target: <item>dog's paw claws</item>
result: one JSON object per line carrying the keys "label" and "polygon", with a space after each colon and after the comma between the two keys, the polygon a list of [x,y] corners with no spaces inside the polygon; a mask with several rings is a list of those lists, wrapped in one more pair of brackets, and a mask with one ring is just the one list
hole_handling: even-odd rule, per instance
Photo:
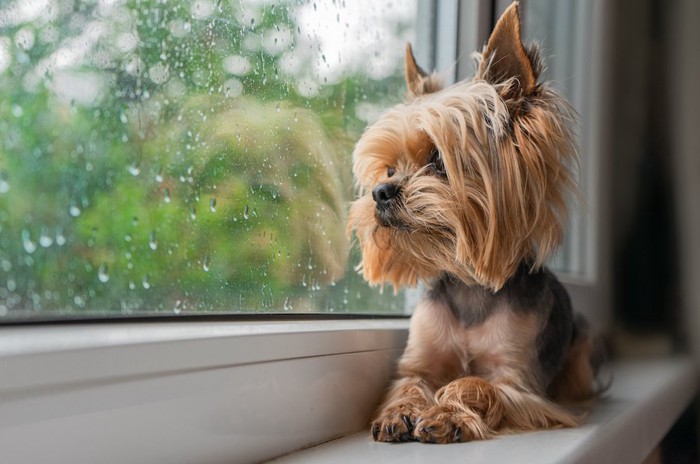
{"label": "dog's paw claws", "polygon": [[436,406],[426,411],[417,419],[413,434],[415,439],[424,443],[457,443],[469,440],[468,433],[464,433],[470,429],[466,426],[469,419]]}
{"label": "dog's paw claws", "polygon": [[372,435],[374,440],[377,441],[379,440],[380,430],[380,424],[376,423],[373,423],[371,431],[372,431]]}
{"label": "dog's paw claws", "polygon": [[373,440],[383,442],[399,442],[416,441],[413,435],[415,418],[410,413],[408,414],[404,411],[389,410],[382,413],[372,424],[371,429]]}

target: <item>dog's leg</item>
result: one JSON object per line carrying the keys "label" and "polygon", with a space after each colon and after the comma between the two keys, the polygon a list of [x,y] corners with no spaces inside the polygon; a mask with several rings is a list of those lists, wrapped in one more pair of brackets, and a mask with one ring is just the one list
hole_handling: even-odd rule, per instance
{"label": "dog's leg", "polygon": [[499,397],[497,389],[487,381],[478,377],[462,377],[442,387],[435,395],[436,404],[422,413],[413,432],[415,439],[423,442],[438,443],[448,443],[490,438],[495,432],[502,420],[505,411],[504,406]]}
{"label": "dog's leg", "polygon": [[412,434],[416,420],[422,412],[434,404],[434,390],[425,380],[418,377],[404,377],[394,382],[384,402],[380,408],[380,412],[372,424],[372,434],[375,441],[393,442],[414,441]]}
{"label": "dog's leg", "polygon": [[545,429],[545,428],[572,427],[578,425],[578,418],[536,394],[507,382],[492,383],[479,377],[464,377],[451,382],[440,389],[435,396],[436,404],[422,413],[418,419],[414,429],[414,438],[420,441],[434,443],[448,443],[490,438],[500,433]]}
{"label": "dog's leg", "polygon": [[421,414],[435,404],[435,393],[440,386],[448,384],[452,380],[464,375],[463,367],[453,345],[448,342],[452,334],[452,328],[455,324],[454,319],[448,311],[434,301],[422,300],[417,306],[412,317],[409,337],[406,349],[399,362],[398,369],[399,378],[393,383],[372,424],[372,434],[376,441],[407,441],[416,439],[413,434],[416,421]]}

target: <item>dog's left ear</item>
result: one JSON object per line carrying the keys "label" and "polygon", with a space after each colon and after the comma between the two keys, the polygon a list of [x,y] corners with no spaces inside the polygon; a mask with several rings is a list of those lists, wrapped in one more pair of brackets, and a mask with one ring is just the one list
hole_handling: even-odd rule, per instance
{"label": "dog's left ear", "polygon": [[516,1],[509,6],[498,21],[482,54],[482,59],[479,66],[477,77],[495,85],[514,79],[513,84],[508,90],[506,97],[515,98],[529,95],[536,88],[536,78],[535,67],[521,40],[521,27],[519,15],[518,2]]}
{"label": "dog's left ear", "polygon": [[408,92],[408,97],[416,97],[421,95],[438,91],[443,87],[439,77],[435,74],[428,74],[417,64],[413,53],[411,44],[407,42],[405,52],[405,78]]}

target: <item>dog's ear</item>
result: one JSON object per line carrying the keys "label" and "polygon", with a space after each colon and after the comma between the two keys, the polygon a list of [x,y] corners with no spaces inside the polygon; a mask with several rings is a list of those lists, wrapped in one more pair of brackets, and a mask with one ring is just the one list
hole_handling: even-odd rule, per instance
{"label": "dog's ear", "polygon": [[405,77],[408,93],[408,97],[416,97],[428,93],[435,92],[443,88],[439,78],[436,74],[429,74],[423,70],[420,66],[418,66],[414,57],[411,44],[407,42],[405,52]]}
{"label": "dog's ear", "polygon": [[534,65],[521,40],[521,27],[519,15],[518,1],[511,4],[499,19],[483,52],[477,76],[482,79],[492,84],[501,84],[513,79],[513,83],[508,89],[506,97],[515,98],[528,95],[535,89],[537,76]]}

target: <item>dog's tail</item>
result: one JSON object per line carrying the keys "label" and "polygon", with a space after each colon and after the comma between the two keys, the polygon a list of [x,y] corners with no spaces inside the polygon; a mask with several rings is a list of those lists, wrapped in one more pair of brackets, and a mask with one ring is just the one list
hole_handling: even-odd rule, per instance
{"label": "dog's tail", "polygon": [[574,414],[536,394],[507,384],[496,386],[499,398],[504,407],[503,419],[499,427],[499,433],[514,431],[523,431],[538,430],[546,428],[575,427],[581,423],[582,416]]}

